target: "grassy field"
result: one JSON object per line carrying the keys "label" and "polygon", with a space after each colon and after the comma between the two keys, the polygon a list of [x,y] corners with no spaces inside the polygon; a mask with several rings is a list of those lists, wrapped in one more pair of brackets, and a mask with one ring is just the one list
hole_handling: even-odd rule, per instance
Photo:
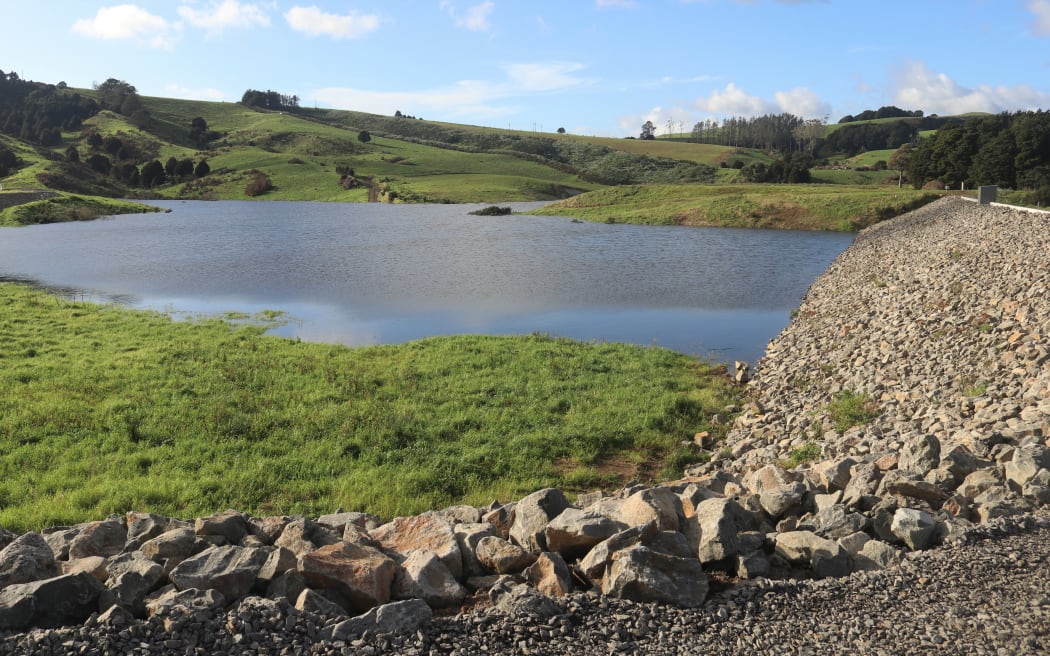
{"label": "grassy field", "polygon": [[[132,213],[159,212],[158,208],[137,203],[96,197],[62,194],[55,197],[34,201],[0,209],[0,226],[14,226],[94,219],[103,216]],[[4,195],[13,195],[18,192],[0,192],[0,207],[5,206]]]}
{"label": "grassy field", "polygon": [[531,213],[560,215],[601,222],[667,225],[705,225],[741,227],[852,231],[916,208],[939,197],[933,192],[871,186],[810,185],[657,185],[607,188],[551,204]]}
{"label": "grassy field", "polygon": [[570,490],[675,476],[685,464],[705,457],[697,448],[680,444],[699,430],[725,431],[710,419],[736,401],[738,391],[720,371],[690,357],[658,348],[579,342],[542,336],[433,338],[397,346],[350,348],[265,336],[261,326],[237,326],[221,321],[175,322],[162,315],[68,301],[22,286],[0,283],[0,485],[0,526],[17,531],[102,518],[112,512],[143,510],[188,517],[233,507],[254,513],[323,513],[340,507],[392,517],[461,502],[484,504],[495,498],[507,500],[551,484]]}

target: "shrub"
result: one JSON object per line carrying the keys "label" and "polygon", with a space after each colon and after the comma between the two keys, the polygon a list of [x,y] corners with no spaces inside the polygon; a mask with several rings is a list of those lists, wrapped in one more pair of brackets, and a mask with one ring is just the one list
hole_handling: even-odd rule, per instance
{"label": "shrub", "polygon": [[272,189],[272,183],[268,175],[259,171],[255,171],[245,188],[245,194],[250,197],[258,196]]}
{"label": "shrub", "polygon": [[835,395],[827,406],[828,417],[832,422],[836,431],[841,433],[855,426],[867,424],[878,415],[877,408],[873,400],[866,394],[843,390]]}
{"label": "shrub", "polygon": [[510,215],[513,210],[509,207],[488,206],[488,207],[478,210],[470,212],[471,215],[484,216],[497,216]]}

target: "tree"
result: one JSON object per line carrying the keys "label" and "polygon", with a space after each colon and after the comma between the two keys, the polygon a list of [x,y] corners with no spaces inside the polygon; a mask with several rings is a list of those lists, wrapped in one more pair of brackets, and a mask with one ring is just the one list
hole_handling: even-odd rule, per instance
{"label": "tree", "polygon": [[95,84],[94,88],[98,94],[99,100],[103,107],[122,114],[129,115],[141,107],[141,101],[138,97],[136,88],[127,82],[113,78],[109,78],[101,84]]}
{"label": "tree", "polygon": [[210,174],[210,167],[206,160],[202,159],[197,165],[194,171],[194,176],[197,178],[201,178],[205,177]]}
{"label": "tree", "polygon": [[359,141],[363,143],[367,143],[371,141],[371,137],[370,133],[366,130],[362,130],[358,136]]}
{"label": "tree", "polygon": [[642,126],[640,138],[644,140],[650,140],[655,139],[655,125],[648,119]]}
{"label": "tree", "polygon": [[74,163],[79,163],[80,160],[79,153],[75,145],[71,145],[66,149],[65,154],[67,161]]}
{"label": "tree", "polygon": [[178,161],[175,170],[175,176],[181,179],[191,177],[194,173],[194,164],[191,158],[185,158]]}
{"label": "tree", "polygon": [[164,183],[166,178],[165,167],[157,160],[155,159],[142,166],[139,177],[141,186],[148,188],[152,188]]}
{"label": "tree", "polygon": [[178,160],[173,156],[168,159],[164,165],[164,170],[167,175],[171,177],[175,176],[177,165],[178,167]]}
{"label": "tree", "polygon": [[260,171],[254,171],[251,178],[245,188],[245,194],[250,197],[254,197],[262,194],[272,189],[272,184],[270,178],[264,173]]}
{"label": "tree", "polygon": [[901,188],[903,184],[904,171],[909,168],[913,149],[913,146],[909,143],[900,146],[897,150],[891,157],[888,165],[899,172],[898,188]]}
{"label": "tree", "polygon": [[559,127],[557,131],[558,134],[566,134],[566,129],[563,127]]}

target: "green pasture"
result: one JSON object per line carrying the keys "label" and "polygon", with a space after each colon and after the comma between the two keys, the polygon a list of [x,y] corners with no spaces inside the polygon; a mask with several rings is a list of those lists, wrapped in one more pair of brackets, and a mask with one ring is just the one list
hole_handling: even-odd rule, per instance
{"label": "green pasture", "polygon": [[712,425],[712,417],[737,401],[739,391],[720,370],[691,357],[659,348],[580,342],[538,335],[515,337],[458,336],[427,339],[402,345],[354,348],[308,343],[263,335],[263,327],[215,320],[176,322],[163,315],[60,299],[45,292],[2,283],[0,297],[0,526],[18,531],[90,520],[135,509],[189,518],[233,507],[255,514],[326,513],[340,507],[392,517],[461,502],[479,504],[511,499],[551,484],[569,491],[677,476],[683,466],[707,455],[681,442],[706,429],[720,435],[726,424]]}
{"label": "green pasture", "polygon": [[600,222],[669,225],[712,225],[716,226],[851,231],[909,211],[938,198],[939,194],[907,188],[810,184],[806,185],[756,185],[651,185],[605,188],[554,203],[530,213],[544,215],[553,214]]}

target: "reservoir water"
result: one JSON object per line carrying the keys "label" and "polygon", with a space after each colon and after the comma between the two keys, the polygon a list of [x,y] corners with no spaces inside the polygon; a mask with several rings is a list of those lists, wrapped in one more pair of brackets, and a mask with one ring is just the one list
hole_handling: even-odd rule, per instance
{"label": "reservoir water", "polygon": [[[171,212],[121,216],[94,221],[0,229],[0,277],[64,289],[85,299],[167,311],[177,316],[278,310],[290,319],[272,331],[282,336],[352,345],[398,343],[427,336],[462,333],[513,334],[541,332],[578,339],[653,344],[725,362],[759,359],[767,342],[784,327],[810,284],[853,239],[851,234],[794,231],[617,225],[575,222],[563,217],[524,216],[480,217],[468,214],[484,205],[406,205],[325,203],[164,201],[152,203]],[[516,211],[541,207],[541,203],[509,203]]]}

